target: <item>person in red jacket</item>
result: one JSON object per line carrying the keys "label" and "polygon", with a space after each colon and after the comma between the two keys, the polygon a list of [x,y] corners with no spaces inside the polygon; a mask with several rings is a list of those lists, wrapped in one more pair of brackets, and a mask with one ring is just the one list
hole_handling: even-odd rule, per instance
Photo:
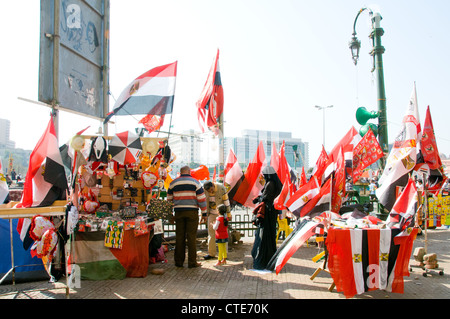
{"label": "person in red jacket", "polygon": [[228,228],[227,211],[227,207],[222,204],[217,207],[219,214],[215,222],[212,226],[215,231],[215,236],[218,247],[218,261],[215,266],[217,266],[226,264],[227,254],[227,249],[226,244],[228,241]]}

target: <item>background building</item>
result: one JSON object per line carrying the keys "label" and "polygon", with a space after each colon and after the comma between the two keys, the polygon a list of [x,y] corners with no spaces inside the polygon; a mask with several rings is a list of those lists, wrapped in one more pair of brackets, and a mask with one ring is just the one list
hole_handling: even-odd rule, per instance
{"label": "background building", "polygon": [[[293,138],[291,132],[286,132],[255,130],[243,130],[240,137],[224,137],[224,159],[226,160],[230,149],[232,149],[236,155],[239,163],[244,170],[247,167],[249,162],[253,159],[259,144],[262,140],[266,156],[266,161],[269,165],[274,142],[278,152],[284,140],[285,143],[285,154],[289,165],[299,172],[304,165],[306,171],[309,167],[309,154],[308,143],[297,138]],[[177,156],[176,160],[172,166],[176,173],[182,165],[189,164],[193,169],[199,165],[205,165],[211,168],[218,164],[219,160],[219,139],[206,134],[201,134],[192,130],[170,135],[169,145],[172,151]]]}
{"label": "background building", "polygon": [[10,121],[6,119],[0,119],[0,148],[5,149],[14,149],[15,147],[15,142],[10,140]]}

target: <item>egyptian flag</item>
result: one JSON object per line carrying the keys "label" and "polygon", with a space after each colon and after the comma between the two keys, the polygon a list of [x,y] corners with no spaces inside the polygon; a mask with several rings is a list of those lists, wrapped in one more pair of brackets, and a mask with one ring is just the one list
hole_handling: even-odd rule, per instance
{"label": "egyptian flag", "polygon": [[28,169],[25,180],[23,193],[21,202],[17,204],[17,208],[37,207],[48,206],[52,205],[55,200],[65,199],[66,191],[68,187],[64,166],[59,148],[53,121],[51,118],[45,131],[30,156]]}
{"label": "egyptian flag", "polygon": [[300,188],[307,183],[306,173],[305,172],[304,167],[302,167],[302,170],[299,182],[299,188]]}
{"label": "egyptian flag", "polygon": [[324,179],[323,178],[325,171],[329,162],[329,157],[326,151],[325,150],[323,145],[322,144],[322,149],[320,154],[317,160],[312,173],[312,176],[316,177],[316,178],[320,184],[321,185]]}
{"label": "egyptian flag", "polygon": [[237,191],[233,198],[237,202],[247,207],[255,208],[256,206],[252,200],[259,196],[264,184],[263,180],[262,169],[266,166],[266,162],[265,153],[262,141],[261,141],[258,146],[255,156],[249,164],[245,173],[244,178]]}
{"label": "egyptian flag", "polygon": [[280,155],[277,151],[276,145],[274,141],[272,144],[272,150],[270,162],[270,166],[272,166],[276,172],[278,171],[280,163]]}
{"label": "egyptian flag", "polygon": [[421,140],[420,146],[424,161],[430,169],[435,169],[433,170],[441,169],[442,163],[438,150],[435,137],[433,124],[430,111],[429,105],[427,108],[425,120]]}
{"label": "egyptian flag", "polygon": [[300,217],[309,216],[311,218],[321,214],[326,211],[330,211],[331,209],[332,191],[331,193],[332,187],[332,179],[328,179],[320,188],[318,195],[317,195],[308,202],[302,208],[300,212]]}
{"label": "egyptian flag", "polygon": [[296,216],[300,218],[302,209],[311,199],[315,198],[319,194],[320,190],[320,186],[315,176],[312,176],[308,183],[295,192],[294,193],[285,204],[286,208]]}
{"label": "egyptian flag", "polygon": [[277,250],[270,260],[267,265],[267,270],[275,270],[277,275],[296,251],[311,237],[316,234],[316,229],[319,225],[318,223],[310,220],[304,219],[297,226],[291,233]]}
{"label": "egyptian flag", "polygon": [[396,238],[401,231],[400,229],[343,229],[329,228],[326,243],[329,255],[328,260],[328,267],[338,292],[343,292],[346,297],[350,298],[357,294],[361,294],[368,291],[379,289],[397,293],[403,293],[403,277],[409,275],[407,267],[410,258],[414,240],[417,233],[417,229],[411,231],[407,239],[400,242]]}
{"label": "egyptian flag", "polygon": [[244,178],[244,174],[239,164],[236,156],[232,149],[230,149],[225,166],[224,173],[224,186],[226,187],[230,201],[230,202],[234,202],[234,196]]}
{"label": "egyptian flag", "polygon": [[342,147],[342,152],[344,157],[345,165],[348,170],[351,170],[353,157],[353,149],[360,141],[362,139],[360,135],[353,126],[351,128],[341,139],[333,148],[329,155],[329,159],[327,163],[323,178],[324,181],[335,171],[336,167],[336,162],[339,155],[340,150]]}
{"label": "egyptian flag", "polygon": [[218,127],[218,121],[223,112],[224,98],[219,65],[219,49],[217,53],[212,65],[202,92],[196,104],[198,111],[198,119],[201,130],[204,133],[209,129],[217,136],[221,128]]}
{"label": "egyptian flag", "polygon": [[331,210],[336,213],[339,213],[342,203],[342,198],[345,197],[345,184],[346,178],[345,167],[345,163],[341,147],[336,163],[336,169],[334,174],[334,178],[332,180],[332,191],[331,206]]}
{"label": "egyptian flag", "polygon": [[154,68],[141,75],[134,80],[124,89],[114,105],[113,111],[109,112],[103,123],[107,123],[113,115],[124,115],[147,114],[158,115],[171,114],[173,108],[177,69],[177,62]]}
{"label": "egyptian flag", "polygon": [[418,203],[418,198],[417,189],[414,181],[411,177],[406,187],[402,192],[396,201],[388,217],[387,224],[390,228],[397,228],[403,230],[409,227],[414,226],[414,219],[416,214]]}
{"label": "egyptian flag", "polygon": [[397,186],[404,187],[407,185],[409,179],[408,174],[410,172],[415,168],[417,156],[417,138],[420,131],[420,125],[415,115],[416,111],[413,105],[410,104],[407,110],[407,112],[402,122],[402,126],[395,140],[392,148],[387,160],[385,168],[379,180],[380,187],[376,191],[376,195],[380,203],[389,211],[392,209],[396,199],[396,190]]}
{"label": "egyptian flag", "polygon": [[286,203],[287,203],[294,192],[293,189],[293,185],[290,180],[291,179],[285,179],[282,189],[280,193],[274,200],[274,205],[275,209],[280,210],[286,209]]}

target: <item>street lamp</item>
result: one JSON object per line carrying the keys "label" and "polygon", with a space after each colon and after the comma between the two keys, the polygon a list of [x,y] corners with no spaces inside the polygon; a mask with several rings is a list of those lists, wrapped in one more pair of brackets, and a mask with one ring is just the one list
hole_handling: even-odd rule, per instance
{"label": "street lamp", "polygon": [[325,109],[328,108],[332,108],[333,106],[334,105],[324,106],[326,107],[318,106],[316,105],[315,107],[319,110],[323,110],[323,146],[325,149]]}
{"label": "street lamp", "polygon": [[[359,58],[359,52],[361,43],[356,36],[356,23],[359,16],[363,11],[368,10],[371,18],[372,26],[372,30],[369,37],[372,39],[372,49],[369,54],[373,57],[373,67],[371,72],[377,70],[377,97],[379,117],[378,128],[378,139],[384,154],[388,154],[388,137],[387,126],[386,103],[384,80],[383,64],[382,55],[385,51],[384,47],[381,44],[381,37],[384,33],[384,31],[380,26],[380,22],[382,18],[379,12],[374,12],[369,8],[361,8],[359,11],[354,21],[353,28],[352,38],[349,43],[349,47],[351,50],[353,62],[356,65]],[[385,157],[380,159],[381,168],[384,169],[385,165]]]}

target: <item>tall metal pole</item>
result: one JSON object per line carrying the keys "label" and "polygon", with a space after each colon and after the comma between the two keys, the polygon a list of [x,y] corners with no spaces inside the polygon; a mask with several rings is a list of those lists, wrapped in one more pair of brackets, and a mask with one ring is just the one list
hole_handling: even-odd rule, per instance
{"label": "tall metal pole", "polygon": [[54,23],[53,46],[53,84],[52,82],[53,89],[52,110],[52,114],[56,135],[57,139],[59,136],[59,119],[57,106],[58,102],[59,94],[59,62],[60,40],[60,0],[55,0],[54,5]]}
{"label": "tall metal pole", "polygon": [[[105,0],[104,5],[104,31],[105,37],[104,35],[103,52],[103,117],[106,117],[106,115],[109,111],[109,52],[110,30],[110,0]],[[103,134],[108,137],[108,123],[103,123]]]}
{"label": "tall metal pole", "polygon": [[[372,21],[372,30],[370,37],[373,42],[373,49],[370,54],[374,56],[374,66],[377,76],[377,100],[379,115],[379,119],[378,136],[379,142],[384,154],[388,154],[388,134],[387,125],[386,102],[386,98],[384,80],[384,75],[382,55],[385,51],[385,49],[381,43],[381,37],[384,33],[384,31],[380,26],[380,22],[382,18],[380,14],[376,12],[373,14]],[[384,169],[386,160],[383,156],[380,161],[381,168]]]}
{"label": "tall metal pole", "polygon": [[[373,66],[372,73],[376,70],[377,80],[377,101],[379,117],[378,136],[379,143],[385,155],[387,155],[389,150],[388,145],[387,117],[386,112],[386,100],[384,80],[384,75],[382,55],[385,51],[385,49],[381,43],[381,37],[384,33],[384,30],[380,27],[381,15],[377,12],[374,13],[370,8],[361,8],[358,12],[353,25],[353,35],[350,47],[352,50],[352,55],[355,66],[359,57],[359,50],[360,42],[356,37],[356,23],[359,16],[363,11],[368,10],[370,14],[372,23],[372,30],[369,38],[371,38],[373,47],[370,53],[373,58]],[[380,159],[380,166],[384,170],[386,158],[384,157]]]}

